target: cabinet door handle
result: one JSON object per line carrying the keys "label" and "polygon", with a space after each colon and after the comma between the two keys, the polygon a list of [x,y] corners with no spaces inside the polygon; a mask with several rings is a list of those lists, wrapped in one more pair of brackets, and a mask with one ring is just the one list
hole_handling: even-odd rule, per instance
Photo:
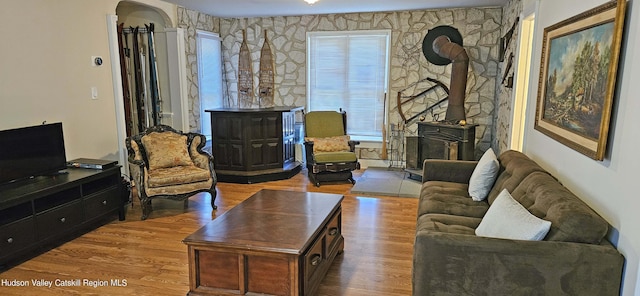
{"label": "cabinet door handle", "polygon": [[312,266],[316,266],[320,263],[322,259],[320,255],[318,254],[314,254],[311,259],[310,262]]}
{"label": "cabinet door handle", "polygon": [[60,222],[64,223],[66,220],[65,216],[64,218],[63,216],[61,219],[60,217]]}
{"label": "cabinet door handle", "polygon": [[329,231],[329,235],[332,236],[336,236],[334,235],[338,234],[338,228],[336,227],[332,227],[334,228],[330,228]]}
{"label": "cabinet door handle", "polygon": [[101,203],[104,205],[107,205],[107,200],[105,200]]}
{"label": "cabinet door handle", "polygon": [[14,239],[11,237],[7,239],[8,244],[9,243],[13,243]]}

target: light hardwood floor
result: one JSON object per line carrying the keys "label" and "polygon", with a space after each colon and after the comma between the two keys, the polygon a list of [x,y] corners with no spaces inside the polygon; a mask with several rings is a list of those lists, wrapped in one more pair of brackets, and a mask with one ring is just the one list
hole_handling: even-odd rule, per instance
{"label": "light hardwood floor", "polygon": [[[0,295],[185,295],[189,289],[187,247],[180,241],[213,218],[222,214],[261,189],[322,192],[344,194],[343,209],[343,234],[345,238],[345,251],[333,263],[319,289],[318,295],[410,295],[413,242],[418,199],[413,198],[374,196],[359,196],[350,194],[351,185],[347,182],[322,185],[319,189],[311,184],[304,171],[288,180],[251,184],[218,183],[217,211],[211,211],[209,194],[203,193],[191,197],[188,209],[184,210],[182,202],[166,200],[154,200],[154,210],[146,221],[140,221],[140,208],[135,196],[133,207],[128,207],[126,221],[114,221],[37,256],[0,274],[0,280],[12,280],[27,281],[30,287],[11,287],[0,285]],[[51,288],[34,286],[33,280],[53,281]],[[80,280],[80,286],[62,286],[63,281]],[[356,171],[353,176],[358,179],[364,171]],[[121,286],[112,285],[111,280],[120,280]]]}

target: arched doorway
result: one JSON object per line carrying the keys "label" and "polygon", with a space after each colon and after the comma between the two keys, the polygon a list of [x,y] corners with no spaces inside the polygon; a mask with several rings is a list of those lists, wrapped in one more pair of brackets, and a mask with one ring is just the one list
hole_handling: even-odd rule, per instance
{"label": "arched doorway", "polygon": [[165,31],[166,27],[164,18],[155,8],[131,2],[120,2],[116,9],[118,20],[118,37],[121,74],[123,90],[123,102],[125,117],[126,136],[137,134],[147,127],[162,124],[172,125],[168,71],[167,37]]}
{"label": "arched doorway", "polygon": [[[121,1],[116,8],[116,15],[107,15],[107,22],[109,34],[109,45],[112,64],[112,74],[114,89],[116,111],[116,121],[118,133],[118,147],[120,163],[127,164],[127,154],[125,140],[128,134],[137,132],[137,130],[127,130],[128,123],[125,116],[126,102],[123,90],[126,76],[126,82],[131,81],[131,73],[127,71],[125,76],[122,76],[118,42],[118,25],[123,24],[122,28],[142,27],[146,24],[154,23],[154,39],[157,64],[157,76],[161,101],[160,109],[161,123],[169,125],[177,129],[188,130],[188,123],[186,83],[186,63],[184,30],[180,28],[174,28],[175,21],[170,18],[165,10],[170,11],[173,6],[168,5],[162,9],[132,1]],[[123,60],[126,66],[130,61],[132,48],[127,58]],[[128,166],[124,165],[125,174],[129,173]],[[158,6],[162,6],[162,2],[159,2]],[[129,48],[133,45],[128,43]]]}

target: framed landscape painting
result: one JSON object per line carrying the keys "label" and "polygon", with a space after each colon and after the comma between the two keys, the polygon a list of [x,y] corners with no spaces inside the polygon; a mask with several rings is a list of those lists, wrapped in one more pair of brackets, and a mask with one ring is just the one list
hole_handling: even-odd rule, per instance
{"label": "framed landscape painting", "polygon": [[573,149],[596,160],[600,160],[604,158],[615,86],[625,13],[625,0],[619,0],[606,3],[600,6],[548,27],[544,31],[543,44],[535,123],[535,129]]}

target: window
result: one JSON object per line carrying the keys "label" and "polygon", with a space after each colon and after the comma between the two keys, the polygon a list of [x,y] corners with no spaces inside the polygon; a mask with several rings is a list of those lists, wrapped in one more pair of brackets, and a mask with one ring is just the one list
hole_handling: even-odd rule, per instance
{"label": "window", "polygon": [[218,34],[204,31],[197,31],[196,35],[198,66],[199,97],[200,101],[200,117],[201,133],[207,137],[207,139],[211,139],[211,126],[210,115],[203,110],[210,109],[219,108],[223,107],[222,85],[221,46],[221,41]]}
{"label": "window", "polygon": [[356,139],[382,141],[382,127],[385,116],[385,98],[388,82],[390,30],[380,31],[370,31],[311,32],[307,34],[308,53],[307,98],[307,111],[334,110],[344,109],[347,114],[347,133]]}

